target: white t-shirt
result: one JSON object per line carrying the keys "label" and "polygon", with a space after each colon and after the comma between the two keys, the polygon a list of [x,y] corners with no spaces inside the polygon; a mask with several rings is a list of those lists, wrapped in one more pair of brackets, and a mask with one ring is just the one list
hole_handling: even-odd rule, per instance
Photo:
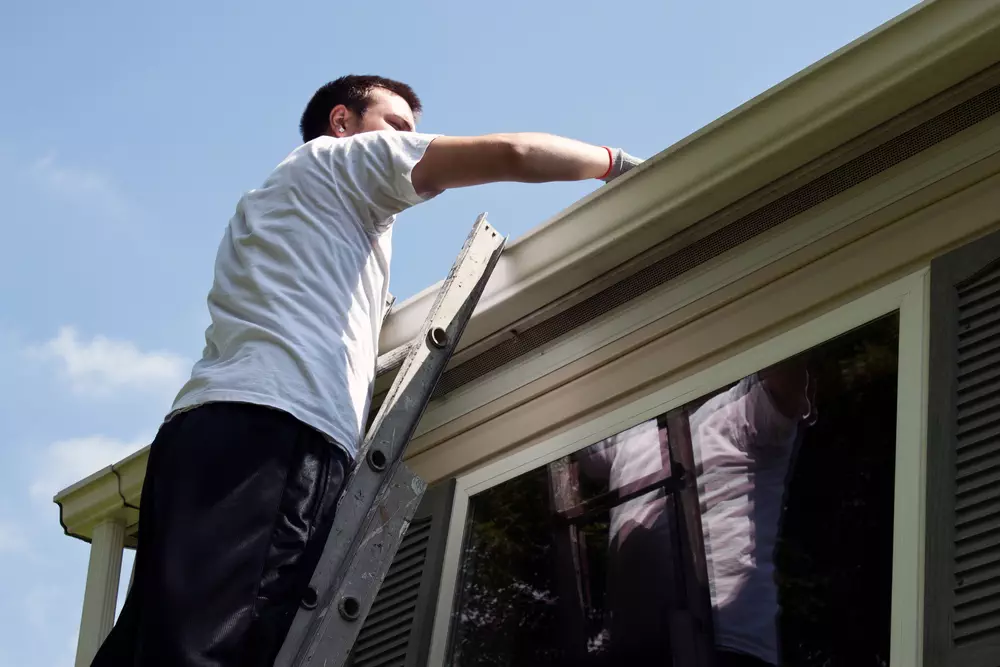
{"label": "white t-shirt", "polygon": [[[777,410],[756,374],[706,401],[689,418],[692,447],[698,466],[698,488],[714,622],[716,646],[752,655],[772,664],[778,664],[777,614],[778,610],[777,585],[774,579],[774,558],[787,476],[800,422],[787,418]],[[605,441],[582,461],[587,464],[599,460],[610,462],[609,486],[614,490],[664,470],[657,422],[654,418]],[[623,504],[611,510],[610,539],[611,543],[628,522],[637,522],[651,529],[666,507],[656,491]]]}
{"label": "white t-shirt", "polygon": [[754,375],[705,403],[689,419],[693,447],[699,470],[698,485],[717,646],[756,656],[772,665],[779,662],[777,626],[778,596],[774,560],[787,477],[800,422],[786,417],[777,410],[763,385]]}
{"label": "white t-shirt", "polygon": [[380,131],[339,139],[323,136],[297,148],[278,165],[261,187],[243,195],[219,246],[208,304],[211,320],[202,357],[174,402],[171,414],[208,402],[227,401],[261,404],[286,411],[343,447],[352,458],[357,452],[371,398],[381,328],[388,291],[392,225],[398,213],[424,200],[411,185],[411,171],[436,135]]}
{"label": "white t-shirt", "polygon": [[[609,489],[616,490],[658,473],[666,476],[669,472],[669,459],[665,459],[660,446],[659,426],[657,419],[651,419],[606,439],[580,457],[580,461],[585,471],[594,470],[595,477],[601,475],[598,471],[601,463],[607,467]],[[609,543],[613,544],[627,522],[634,522],[648,529],[652,528],[665,507],[661,490],[654,490],[612,508],[610,512]]]}

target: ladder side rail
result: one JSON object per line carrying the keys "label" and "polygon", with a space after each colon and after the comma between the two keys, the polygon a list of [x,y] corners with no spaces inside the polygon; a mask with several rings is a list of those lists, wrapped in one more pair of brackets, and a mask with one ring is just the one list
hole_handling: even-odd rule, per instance
{"label": "ladder side rail", "polygon": [[427,486],[401,463],[405,449],[500,257],[506,240],[487,224],[485,215],[479,216],[436,299],[417,338],[412,345],[389,392],[360,449],[337,506],[336,516],[322,555],[310,581],[310,588],[294,619],[274,667],[301,667],[321,656],[323,666],[344,665],[401,540]]}

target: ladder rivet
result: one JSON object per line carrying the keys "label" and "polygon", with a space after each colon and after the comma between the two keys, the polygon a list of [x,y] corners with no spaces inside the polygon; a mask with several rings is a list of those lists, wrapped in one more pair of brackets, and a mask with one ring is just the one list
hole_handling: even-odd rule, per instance
{"label": "ladder rivet", "polygon": [[345,596],[339,603],[338,608],[341,615],[346,621],[354,621],[358,619],[360,615],[360,603],[355,597],[349,596]]}
{"label": "ladder rivet", "polygon": [[369,450],[367,458],[370,467],[377,472],[381,472],[385,470],[387,462],[387,458],[384,452],[379,449],[373,448]]}
{"label": "ladder rivet", "polygon": [[316,608],[318,600],[318,595],[316,591],[313,587],[308,587],[301,601],[301,606],[307,610],[311,610]]}
{"label": "ladder rivet", "polygon": [[428,335],[428,341],[432,347],[441,349],[445,347],[448,341],[447,331],[440,327],[434,327],[429,330]]}

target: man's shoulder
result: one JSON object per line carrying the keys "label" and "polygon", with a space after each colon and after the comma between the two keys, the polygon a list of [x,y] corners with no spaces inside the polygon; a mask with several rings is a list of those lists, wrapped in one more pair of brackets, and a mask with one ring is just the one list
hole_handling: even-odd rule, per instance
{"label": "man's shoulder", "polygon": [[379,132],[371,132],[344,138],[337,138],[325,135],[316,138],[306,143],[301,144],[290,152],[274,170],[279,171],[288,171],[293,173],[303,168],[310,172],[319,166],[325,170],[332,167],[336,170],[342,165],[349,163],[356,167],[360,164],[379,162],[392,153],[392,147],[388,139]]}
{"label": "man's shoulder", "polygon": [[341,138],[323,135],[298,146],[289,153],[281,164],[288,166],[310,159],[376,160],[390,159],[398,155],[410,155],[415,151],[421,152],[439,135],[415,132],[400,132],[393,130],[377,130]]}
{"label": "man's shoulder", "polygon": [[324,135],[305,143],[300,144],[289,152],[272,170],[267,180],[271,182],[283,182],[313,177],[322,174],[328,177],[331,166],[336,172],[338,165],[349,159],[355,159],[347,157],[352,153],[344,140]]}
{"label": "man's shoulder", "polygon": [[382,145],[388,145],[392,143],[392,135],[397,133],[389,131],[377,130],[344,137],[335,137],[328,135],[322,135],[303,144],[293,150],[291,154],[302,153],[314,153],[331,152],[336,153],[347,152],[354,148],[367,148]]}

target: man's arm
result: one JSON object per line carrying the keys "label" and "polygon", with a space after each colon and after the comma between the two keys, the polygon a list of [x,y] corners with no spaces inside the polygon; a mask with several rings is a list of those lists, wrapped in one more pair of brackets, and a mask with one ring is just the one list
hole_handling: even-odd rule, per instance
{"label": "man's arm", "polygon": [[438,137],[431,142],[421,159],[413,169],[411,179],[414,188],[419,195],[436,194],[448,189],[498,182],[516,182],[533,183],[598,179],[609,181],[642,162],[620,150],[612,150],[557,136],[539,133],[490,134],[478,137]]}

